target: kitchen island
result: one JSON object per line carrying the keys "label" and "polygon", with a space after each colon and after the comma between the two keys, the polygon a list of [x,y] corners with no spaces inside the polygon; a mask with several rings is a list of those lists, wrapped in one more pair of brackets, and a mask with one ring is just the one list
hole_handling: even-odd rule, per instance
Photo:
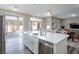
{"label": "kitchen island", "polygon": [[[23,41],[24,41],[24,45],[29,48],[33,53],[36,53],[36,54],[42,54],[43,53],[43,54],[47,54],[48,53],[48,54],[66,54],[67,53],[67,38],[68,38],[68,35],[65,34],[60,34],[60,33],[51,33],[51,32],[46,32],[46,34],[45,35],[35,35],[33,33],[26,33],[26,34],[24,34],[24,40]],[[49,47],[45,47],[47,45],[47,46],[50,46],[50,48]],[[42,43],[41,45],[39,43]],[[43,44],[45,44],[44,46]],[[50,50],[48,51],[48,50]],[[44,53],[43,52],[44,52]],[[50,52],[50,53],[49,53]]]}

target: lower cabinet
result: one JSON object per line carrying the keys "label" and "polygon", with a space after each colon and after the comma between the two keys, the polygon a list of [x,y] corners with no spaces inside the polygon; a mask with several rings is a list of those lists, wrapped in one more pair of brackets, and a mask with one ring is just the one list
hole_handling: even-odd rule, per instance
{"label": "lower cabinet", "polygon": [[27,46],[32,52],[32,37],[30,36],[29,35],[27,40],[28,42],[28,46]]}
{"label": "lower cabinet", "polygon": [[28,40],[29,38],[27,34],[26,33],[23,37],[23,44],[28,47],[29,46],[28,42],[29,44]]}
{"label": "lower cabinet", "polygon": [[28,35],[24,35],[24,39],[23,42],[24,40],[24,45],[30,49],[33,53],[38,54],[38,38],[34,36],[30,35],[26,34]]}
{"label": "lower cabinet", "polygon": [[38,38],[37,37],[33,37],[32,40],[32,51],[36,54],[38,54]]}

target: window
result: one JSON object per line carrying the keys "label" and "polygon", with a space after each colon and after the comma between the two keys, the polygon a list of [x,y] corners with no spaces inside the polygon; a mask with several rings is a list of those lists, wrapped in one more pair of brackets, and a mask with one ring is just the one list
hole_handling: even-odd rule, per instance
{"label": "window", "polygon": [[32,20],[32,30],[34,31],[38,30],[38,22],[33,21],[35,22],[33,22]]}
{"label": "window", "polygon": [[22,32],[23,30],[23,17],[11,16],[5,16],[6,22],[6,32],[16,32],[17,31]]}
{"label": "window", "polygon": [[17,31],[17,21],[18,17],[14,16],[5,15],[7,16],[5,16],[6,22],[6,32],[13,32]]}
{"label": "window", "polygon": [[31,27],[32,31],[36,31],[40,29],[41,27],[41,22],[42,20],[38,18],[32,17],[30,19],[31,23]]}
{"label": "window", "polygon": [[7,16],[9,15],[5,16],[5,19],[8,20],[17,20],[19,18],[16,16]]}

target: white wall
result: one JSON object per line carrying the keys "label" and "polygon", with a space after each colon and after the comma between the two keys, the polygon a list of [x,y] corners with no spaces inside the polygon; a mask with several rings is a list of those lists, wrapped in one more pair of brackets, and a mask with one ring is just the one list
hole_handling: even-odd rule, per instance
{"label": "white wall", "polygon": [[66,26],[64,27],[68,29],[70,28],[70,23],[79,23],[79,17],[75,17],[73,18],[69,18],[62,21],[62,25]]}

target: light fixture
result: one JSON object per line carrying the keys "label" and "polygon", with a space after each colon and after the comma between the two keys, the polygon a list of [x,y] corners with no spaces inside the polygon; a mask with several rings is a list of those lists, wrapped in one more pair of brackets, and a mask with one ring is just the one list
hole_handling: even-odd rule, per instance
{"label": "light fixture", "polygon": [[36,21],[35,17],[31,17],[30,20],[32,21]]}
{"label": "light fixture", "polygon": [[48,25],[46,26],[47,30],[50,30],[50,25]]}
{"label": "light fixture", "polygon": [[41,22],[42,20],[38,18],[34,17],[31,17],[30,20],[32,21],[36,21]]}
{"label": "light fixture", "polygon": [[47,14],[48,16],[52,16],[52,11],[50,10],[48,10]]}
{"label": "light fixture", "polygon": [[19,10],[16,6],[11,9],[14,11],[18,11]]}
{"label": "light fixture", "polygon": [[48,12],[43,13],[43,16],[52,16],[52,11],[50,10],[46,11]]}
{"label": "light fixture", "polygon": [[16,11],[18,9],[14,8],[12,10]]}
{"label": "light fixture", "polygon": [[70,15],[73,17],[74,17],[77,15],[75,14]]}

